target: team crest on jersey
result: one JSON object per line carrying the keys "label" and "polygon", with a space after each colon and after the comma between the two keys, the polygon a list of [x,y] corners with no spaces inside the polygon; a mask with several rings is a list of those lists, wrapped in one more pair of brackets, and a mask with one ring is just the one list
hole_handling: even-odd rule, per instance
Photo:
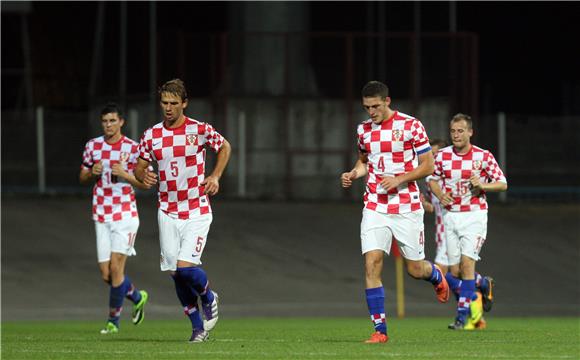
{"label": "team crest on jersey", "polygon": [[120,155],[120,161],[123,162],[127,162],[130,156],[130,154],[126,152],[121,152]]}
{"label": "team crest on jersey", "polygon": [[478,160],[474,160],[476,161],[473,161],[473,170],[480,170],[482,166],[482,161]]}
{"label": "team crest on jersey", "polygon": [[392,140],[395,141],[401,141],[403,135],[403,131],[399,129],[394,129],[396,130],[392,130]]}
{"label": "team crest on jersey", "polygon": [[189,134],[186,136],[189,144],[193,146],[198,145],[198,143],[197,136],[193,134]]}

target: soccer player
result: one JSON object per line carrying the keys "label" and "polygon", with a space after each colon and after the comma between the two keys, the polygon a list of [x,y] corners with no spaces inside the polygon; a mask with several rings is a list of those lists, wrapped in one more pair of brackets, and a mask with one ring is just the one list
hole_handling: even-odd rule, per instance
{"label": "soccer player", "polygon": [[424,237],[423,210],[418,186],[416,181],[433,173],[433,157],[426,132],[421,122],[413,117],[391,109],[391,100],[387,86],[379,81],[371,81],[362,88],[362,103],[370,118],[359,125],[357,130],[359,158],[352,170],[341,175],[342,188],[349,188],[353,181],[368,174],[364,199],[364,206],[360,231],[362,253],[364,257],[366,276],[366,298],[371,320],[375,330],[366,343],[384,343],[388,341],[385,307],[385,293],[381,278],[384,254],[389,254],[393,237],[397,241],[401,254],[405,258],[407,271],[413,278],[426,280],[433,284],[439,301],[447,303],[449,296],[449,288],[440,268],[428,261],[424,260]]}
{"label": "soccer player", "polygon": [[116,104],[110,102],[101,110],[101,121],[103,136],[92,139],[86,143],[79,178],[81,184],[88,185],[93,183],[92,211],[95,224],[98,262],[103,280],[110,286],[109,307],[109,317],[105,328],[101,330],[101,334],[111,334],[119,332],[119,323],[124,297],[126,297],[133,302],[132,322],[137,325],[144,320],[144,307],[148,300],[148,293],[143,290],[138,291],[125,272],[126,258],[136,254],[134,247],[139,221],[133,186],[147,190],[151,185],[144,185],[135,179],[133,172],[138,156],[138,143],[124,136],[121,131],[124,121],[121,112]]}
{"label": "soccer player", "polygon": [[449,265],[449,271],[447,278],[452,288],[457,287],[456,283],[461,279],[459,287],[459,296],[456,319],[448,328],[453,329],[469,329],[466,324],[470,313],[470,304],[475,297],[476,285],[479,279],[483,300],[483,309],[489,311],[493,301],[493,279],[479,276],[475,271],[475,263],[480,259],[479,254],[486,238],[487,228],[487,209],[486,192],[498,192],[507,190],[507,180],[491,152],[471,144],[473,129],[471,116],[459,113],[454,116],[450,122],[450,133],[452,145],[439,150],[435,160],[435,171],[429,181],[431,189],[444,208],[443,217]]}
{"label": "soccer player", "polygon": [[[429,181],[432,177],[428,175],[427,179],[426,197],[423,198],[422,203],[426,212],[434,213],[435,217],[435,231],[436,255],[434,261],[437,266],[441,269],[447,280],[451,291],[458,301],[461,281],[452,276],[448,271],[448,259],[441,205],[438,200],[429,187]],[[483,317],[483,308],[481,290],[479,289],[482,277],[476,272],[476,278],[480,281],[476,281],[477,297],[470,305],[471,315],[467,320],[466,329],[486,329],[486,321]],[[432,152],[435,158],[439,150],[447,146],[447,143],[441,139],[432,139],[430,141]]]}
{"label": "soccer player", "polygon": [[[160,103],[164,120],[144,132],[139,147],[139,158],[136,171],[136,178],[150,186],[159,178],[158,197],[158,218],[161,254],[160,267],[162,271],[170,271],[175,285],[177,296],[192,324],[192,333],[189,342],[202,342],[207,340],[218,319],[218,295],[210,289],[207,275],[201,266],[201,257],[207,242],[207,237],[212,219],[209,197],[217,194],[219,190],[219,181],[228,162],[231,151],[229,142],[209,124],[195,120],[184,115],[184,111],[188,104],[186,88],[182,80],[174,79],[163,84],[159,89]],[[205,177],[205,159],[206,147],[217,153],[217,160],[213,171],[209,176]],[[147,170],[150,161],[156,161],[158,166],[158,175]],[[198,305],[199,297],[205,318],[203,322]]]}

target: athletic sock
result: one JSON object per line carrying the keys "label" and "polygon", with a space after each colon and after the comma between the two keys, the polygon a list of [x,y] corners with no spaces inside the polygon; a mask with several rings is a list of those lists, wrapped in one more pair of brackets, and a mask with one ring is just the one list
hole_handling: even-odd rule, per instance
{"label": "athletic sock", "polygon": [[383,286],[380,287],[367,289],[365,291],[367,304],[371,320],[373,323],[375,330],[387,335],[387,327],[385,309],[385,292]]}
{"label": "athletic sock", "polygon": [[454,276],[448,271],[445,276],[446,279],[448,283],[450,290],[454,295],[456,299],[456,301],[458,301],[460,288],[461,288],[462,280]]}
{"label": "athletic sock", "polygon": [[108,321],[114,324],[119,328],[119,321],[122,310],[123,301],[124,299],[124,295],[126,291],[125,282],[123,282],[120,286],[116,287],[110,286],[109,307],[109,317]]}
{"label": "athletic sock", "polygon": [[457,308],[457,319],[465,324],[466,319],[470,312],[470,304],[475,294],[475,280],[471,279],[472,280],[463,280],[461,284],[458,303]]}
{"label": "athletic sock", "polygon": [[436,268],[434,264],[428,261],[427,261],[431,266],[432,267],[432,271],[430,277],[426,279],[424,279],[428,281],[434,285],[437,285],[441,283],[442,279],[442,273]]}
{"label": "athletic sock", "polygon": [[197,296],[192,292],[189,286],[180,275],[177,271],[172,277],[174,281],[177,296],[184,309],[185,315],[189,317],[191,323],[194,330],[199,330],[203,329],[203,322],[201,318],[200,314],[198,310],[197,300]]}
{"label": "athletic sock", "polygon": [[126,294],[126,298],[133,302],[135,304],[137,304],[140,300],[141,302],[141,294],[134,285],[128,277],[129,276],[125,276],[125,279],[123,284],[126,288],[127,290]]}
{"label": "athletic sock", "polygon": [[211,304],[213,302],[214,298],[213,292],[209,289],[209,282],[206,274],[204,270],[197,266],[195,267],[182,267],[177,269],[177,272],[181,278],[185,279],[185,280],[199,296],[203,305]]}

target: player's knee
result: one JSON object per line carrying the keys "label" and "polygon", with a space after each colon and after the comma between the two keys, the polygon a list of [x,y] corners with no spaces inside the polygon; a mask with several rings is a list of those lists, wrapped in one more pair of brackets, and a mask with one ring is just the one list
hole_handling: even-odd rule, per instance
{"label": "player's knee", "polygon": [[423,270],[423,266],[421,262],[409,261],[407,263],[407,273],[412,277],[416,279],[419,279],[424,277]]}

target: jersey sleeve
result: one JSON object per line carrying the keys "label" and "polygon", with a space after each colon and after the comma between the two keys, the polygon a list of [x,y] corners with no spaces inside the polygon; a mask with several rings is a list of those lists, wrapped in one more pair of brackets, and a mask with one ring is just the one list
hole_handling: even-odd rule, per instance
{"label": "jersey sleeve", "polygon": [[432,174],[427,177],[428,181],[434,180],[435,181],[439,181],[441,178],[443,173],[442,160],[442,152],[440,151],[436,154],[434,162],[434,170],[433,174]]}
{"label": "jersey sleeve", "polygon": [[487,164],[486,171],[488,179],[492,182],[501,182],[507,184],[507,180],[504,174],[492,153],[488,151],[487,154]]}
{"label": "jersey sleeve", "polygon": [[92,153],[92,142],[90,141],[85,144],[84,152],[83,150],[82,163],[81,168],[90,169],[93,167],[94,163]]}
{"label": "jersey sleeve", "polygon": [[431,147],[429,143],[429,139],[426,131],[422,123],[418,120],[414,118],[411,128],[411,132],[413,141],[413,145],[417,154],[420,155],[428,151],[431,151]]}
{"label": "jersey sleeve", "polygon": [[224,137],[219,133],[209,124],[205,123],[204,126],[204,130],[202,133],[203,144],[211,149],[217,153],[222,146],[224,142]]}
{"label": "jersey sleeve", "polygon": [[151,150],[152,146],[151,144],[152,142],[152,133],[151,129],[147,129],[141,138],[140,141],[138,148],[138,157],[146,161],[151,162],[152,160]]}
{"label": "jersey sleeve", "polygon": [[360,152],[364,154],[367,152],[366,148],[364,144],[363,136],[364,134],[364,130],[362,124],[357,127],[357,147]]}

